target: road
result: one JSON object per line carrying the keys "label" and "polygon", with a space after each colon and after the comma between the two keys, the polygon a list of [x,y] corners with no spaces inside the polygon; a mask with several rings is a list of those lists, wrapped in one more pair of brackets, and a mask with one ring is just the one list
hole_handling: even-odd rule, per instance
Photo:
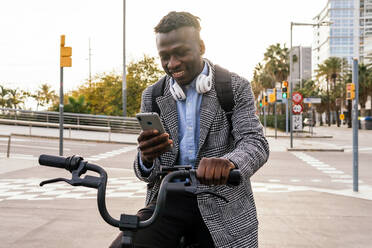
{"label": "road", "polygon": [[[257,172],[251,179],[257,207],[260,225],[259,234],[260,247],[371,247],[372,239],[372,165],[372,131],[365,131],[360,134],[359,173],[359,193],[352,192],[352,171],[351,130],[345,128],[325,127],[315,129],[318,135],[333,135],[333,138],[294,139],[295,146],[330,147],[344,148],[345,152],[286,152],[289,142],[288,138],[268,138],[271,150],[269,162]],[[100,217],[97,210],[94,190],[76,188],[60,183],[39,188],[38,183],[43,180],[61,176],[68,177],[68,173],[61,170],[38,166],[37,157],[42,153],[58,155],[58,140],[26,137],[12,137],[11,159],[5,158],[7,139],[0,138],[0,231],[0,247],[106,247],[117,233],[116,229],[106,224]],[[64,155],[79,154],[92,163],[100,164],[107,170],[110,180],[108,184],[107,204],[111,214],[118,219],[121,212],[134,213],[143,206],[146,186],[135,178],[131,167],[136,151],[135,145],[74,141],[64,141]]]}

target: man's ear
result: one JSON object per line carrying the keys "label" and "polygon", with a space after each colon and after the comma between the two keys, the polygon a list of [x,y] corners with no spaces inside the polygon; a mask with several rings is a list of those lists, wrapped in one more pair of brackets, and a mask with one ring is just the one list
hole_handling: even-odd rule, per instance
{"label": "man's ear", "polygon": [[205,51],[205,46],[204,41],[200,39],[199,43],[200,49],[200,54],[203,55],[204,55]]}

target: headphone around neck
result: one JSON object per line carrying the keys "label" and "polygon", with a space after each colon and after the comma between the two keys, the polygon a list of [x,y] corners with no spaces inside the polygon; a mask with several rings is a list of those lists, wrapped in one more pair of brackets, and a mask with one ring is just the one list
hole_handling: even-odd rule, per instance
{"label": "headphone around neck", "polygon": [[[207,63],[209,74],[208,76],[201,73],[197,78],[196,81],[196,90],[199,94],[203,94],[211,90],[212,84],[212,76],[211,69],[208,63],[204,62]],[[172,84],[171,82],[170,87],[170,91],[173,97],[176,101],[181,101],[186,99],[186,96],[183,90],[176,81]]]}

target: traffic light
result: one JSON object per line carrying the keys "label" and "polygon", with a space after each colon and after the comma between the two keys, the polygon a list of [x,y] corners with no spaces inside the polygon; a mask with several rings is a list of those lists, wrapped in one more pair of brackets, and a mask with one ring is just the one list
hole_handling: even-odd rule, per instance
{"label": "traffic light", "polygon": [[269,102],[272,103],[276,101],[276,88],[273,88],[273,93],[271,94],[269,94]]}
{"label": "traffic light", "polygon": [[264,97],[264,106],[268,105],[268,97],[266,94]]}
{"label": "traffic light", "polygon": [[60,54],[60,67],[71,67],[72,65],[72,58],[71,60],[72,52],[72,48],[70,47],[65,47],[65,35],[61,35]]}
{"label": "traffic light", "polygon": [[346,88],[346,98],[347,100],[351,100],[355,98],[355,84],[353,83],[347,83]]}
{"label": "traffic light", "polygon": [[283,81],[282,88],[282,97],[283,99],[287,99],[288,97],[288,83],[287,81]]}
{"label": "traffic light", "polygon": [[259,106],[262,107],[263,105],[261,98],[259,101]]}

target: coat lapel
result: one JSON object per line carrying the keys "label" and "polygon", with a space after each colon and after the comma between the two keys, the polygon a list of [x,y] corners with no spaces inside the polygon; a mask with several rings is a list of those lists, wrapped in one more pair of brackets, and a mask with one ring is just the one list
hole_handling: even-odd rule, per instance
{"label": "coat lapel", "polygon": [[179,149],[178,134],[178,122],[177,107],[176,102],[172,96],[169,90],[169,85],[170,81],[169,77],[167,77],[166,86],[165,84],[164,92],[163,96],[156,97],[156,101],[159,107],[160,111],[160,116],[166,129],[169,130],[170,137],[173,141],[173,152],[174,156],[172,165],[175,161],[176,160]]}
{"label": "coat lapel", "polygon": [[199,145],[198,156],[205,141],[216,114],[218,111],[220,107],[215,89],[215,85],[214,81],[215,70],[214,66],[210,63],[210,68],[212,68],[211,74],[212,73],[213,73],[212,78],[213,78],[213,82],[212,89],[208,92],[203,94],[203,96],[201,105],[200,110],[201,108],[200,115],[200,136]]}

